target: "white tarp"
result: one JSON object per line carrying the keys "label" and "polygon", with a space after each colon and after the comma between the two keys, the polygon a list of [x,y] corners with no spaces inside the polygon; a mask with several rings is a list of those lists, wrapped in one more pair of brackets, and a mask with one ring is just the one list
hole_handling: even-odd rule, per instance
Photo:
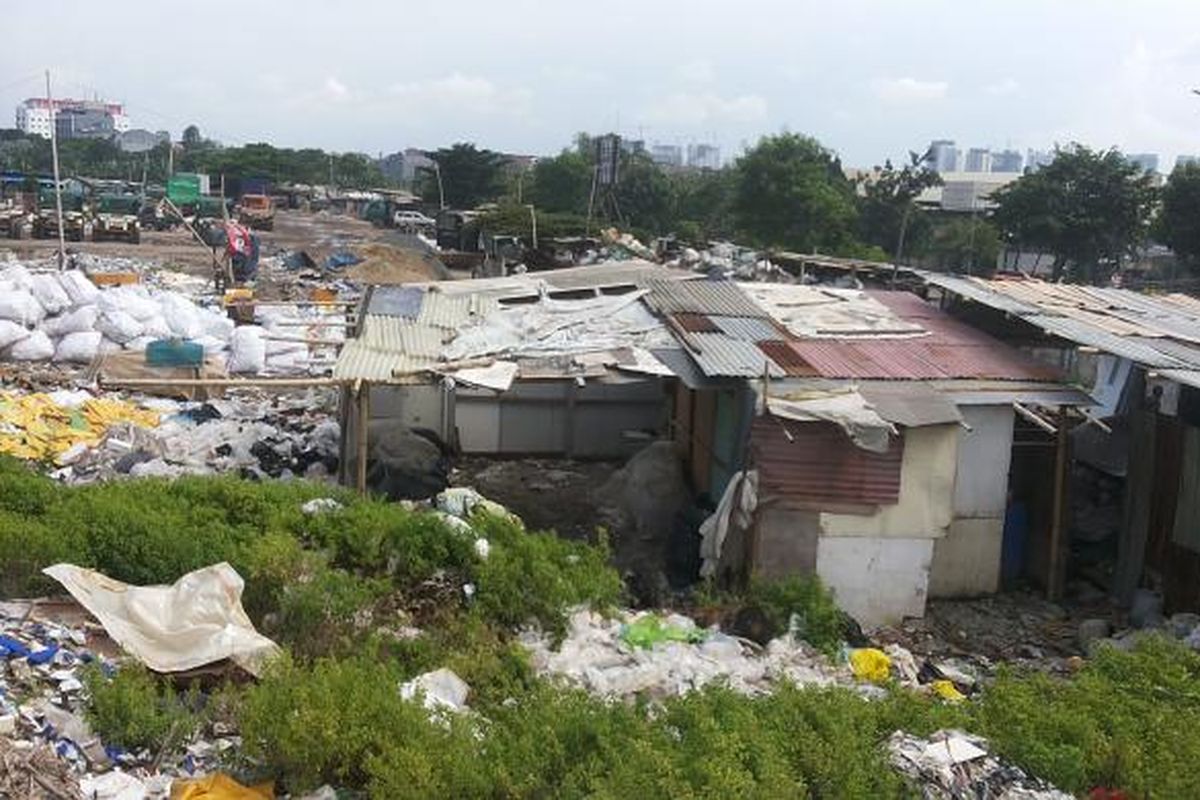
{"label": "white tarp", "polygon": [[806,397],[780,398],[769,397],[766,404],[769,411],[776,416],[803,422],[820,421],[831,422],[840,426],[858,447],[881,454],[888,450],[888,437],[897,433],[894,426],[880,416],[857,390],[833,393],[821,393]]}
{"label": "white tarp", "polygon": [[95,571],[68,564],[59,564],[46,568],[43,573],[56,580],[85,608],[97,618],[112,639],[151,670],[166,673],[185,671],[228,659],[256,677],[268,660],[279,653],[279,646],[255,630],[240,602],[245,582],[228,563],[220,563],[186,574],[170,586],[131,586]]}
{"label": "white tarp", "polygon": [[511,386],[518,373],[518,364],[508,361],[496,361],[487,366],[463,368],[447,374],[455,380],[470,385],[502,392],[507,391]]}
{"label": "white tarp", "polygon": [[718,568],[726,539],[731,529],[748,529],[753,520],[753,516],[758,504],[758,471],[752,470],[736,473],[729,482],[716,510],[699,527],[701,537],[700,554],[703,561],[700,572],[701,576],[706,578],[715,575]]}

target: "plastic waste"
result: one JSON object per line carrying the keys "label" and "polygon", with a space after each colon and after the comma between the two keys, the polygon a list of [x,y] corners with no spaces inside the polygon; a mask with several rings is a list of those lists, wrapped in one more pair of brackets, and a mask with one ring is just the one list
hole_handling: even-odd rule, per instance
{"label": "plastic waste", "polygon": [[947,701],[953,703],[957,703],[966,700],[966,696],[956,688],[953,682],[945,679],[932,681],[929,685],[938,696]]}
{"label": "plastic waste", "polygon": [[423,674],[412,680],[402,684],[400,688],[401,697],[406,700],[414,700],[420,692],[423,696],[423,705],[430,710],[447,709],[458,713],[466,709],[466,701],[470,691],[470,686],[454,672],[445,667]]}
{"label": "plastic waste", "polygon": [[29,336],[13,344],[8,350],[9,357],[16,361],[44,361],[49,359],[54,355],[55,349],[53,341],[41,330],[34,330]]}
{"label": "plastic waste", "polygon": [[54,354],[54,361],[58,362],[88,364],[96,357],[103,335],[95,331],[81,331],[66,335],[59,341]]}
{"label": "plastic waste", "polygon": [[656,614],[648,613],[627,624],[622,627],[621,640],[633,647],[650,648],[659,643],[672,641],[695,643],[702,642],[708,636],[704,630],[666,622]]}
{"label": "plastic waste", "polygon": [[203,778],[191,780],[176,780],[172,786],[170,800],[275,800],[273,784],[263,784],[250,787],[242,785],[225,774],[218,773]]}
{"label": "plastic waste", "polygon": [[878,684],[886,682],[890,676],[891,659],[883,652],[875,648],[859,648],[851,651],[849,655],[849,663],[856,678]]}
{"label": "plastic waste", "polygon": [[29,336],[31,332],[22,325],[10,320],[0,319],[0,349],[7,347]]}
{"label": "plastic waste", "polygon": [[302,504],[301,509],[302,513],[309,515],[314,515],[337,510],[343,507],[341,503],[335,499],[331,498],[315,498]]}

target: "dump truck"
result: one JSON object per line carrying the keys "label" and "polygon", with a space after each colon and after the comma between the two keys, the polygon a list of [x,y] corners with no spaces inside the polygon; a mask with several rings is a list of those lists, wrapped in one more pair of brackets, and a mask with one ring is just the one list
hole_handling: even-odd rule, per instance
{"label": "dump truck", "polygon": [[140,197],[133,195],[108,194],[99,196],[92,228],[92,241],[97,242],[114,239],[123,240],[135,244],[140,243],[140,233],[141,227],[139,218],[142,202]]}
{"label": "dump truck", "polygon": [[238,221],[252,229],[269,231],[273,229],[275,211],[273,199],[269,195],[261,194],[244,194],[241,199],[238,209]]}
{"label": "dump truck", "polygon": [[[58,237],[58,217],[54,189],[42,189],[38,195],[38,207],[33,217],[32,234],[35,239],[49,239]],[[83,196],[64,193],[62,199],[63,233],[65,239],[73,241],[83,241],[86,227],[86,208]]]}

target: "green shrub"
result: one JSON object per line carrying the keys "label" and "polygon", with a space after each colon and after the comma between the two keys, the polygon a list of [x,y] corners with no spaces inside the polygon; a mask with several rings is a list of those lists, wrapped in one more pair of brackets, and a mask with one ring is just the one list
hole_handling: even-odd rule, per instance
{"label": "green shrub", "polygon": [[746,597],[748,603],[759,607],[765,612],[773,627],[780,631],[788,630],[794,615],[797,625],[796,633],[807,642],[830,655],[837,653],[843,639],[844,617],[834,600],[832,593],[825,588],[819,577],[815,576],[795,576],[774,581],[756,580],[752,582]]}
{"label": "green shrub", "polygon": [[1121,789],[1135,797],[1158,798],[1200,797],[1200,738],[1194,734],[1200,726],[1200,656],[1178,643],[1159,636],[1147,636],[1129,653],[1103,647],[1074,679],[1062,680],[1041,675],[1021,676],[1005,670],[974,709],[977,729],[991,739],[996,750],[1026,769],[1072,792],[1085,792],[1096,786]]}
{"label": "green shrub", "polygon": [[156,750],[168,745],[178,746],[189,739],[199,726],[202,717],[197,713],[198,695],[193,691],[181,696],[142,667],[132,664],[121,669],[112,678],[107,678],[100,669],[95,667],[85,670],[84,677],[91,699],[86,711],[87,720],[106,746],[115,746],[130,750],[145,748]]}
{"label": "green shrub", "polygon": [[573,606],[587,604],[600,608],[614,606],[622,597],[624,588],[619,575],[608,563],[606,551],[599,547],[561,539],[552,534],[528,532],[518,524],[502,517],[481,513],[473,516],[472,523],[479,535],[489,540],[491,547],[490,556],[475,566],[477,601],[487,620],[508,629],[535,621],[551,632],[560,633],[565,629],[565,612]]}
{"label": "green shrub", "polygon": [[39,572],[46,566],[61,562],[86,562],[86,546],[78,531],[50,529],[39,520],[21,516],[10,511],[0,510],[0,597],[31,597],[49,593],[61,592],[61,586]]}

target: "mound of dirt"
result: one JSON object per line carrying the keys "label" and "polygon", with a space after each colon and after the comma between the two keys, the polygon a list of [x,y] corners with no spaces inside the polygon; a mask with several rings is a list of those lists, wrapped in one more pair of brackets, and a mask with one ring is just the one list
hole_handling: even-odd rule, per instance
{"label": "mound of dirt", "polygon": [[347,270],[347,277],[357,282],[367,284],[396,284],[439,280],[439,276],[431,257],[414,250],[394,246],[382,243],[371,243],[353,247],[354,252],[365,259]]}

